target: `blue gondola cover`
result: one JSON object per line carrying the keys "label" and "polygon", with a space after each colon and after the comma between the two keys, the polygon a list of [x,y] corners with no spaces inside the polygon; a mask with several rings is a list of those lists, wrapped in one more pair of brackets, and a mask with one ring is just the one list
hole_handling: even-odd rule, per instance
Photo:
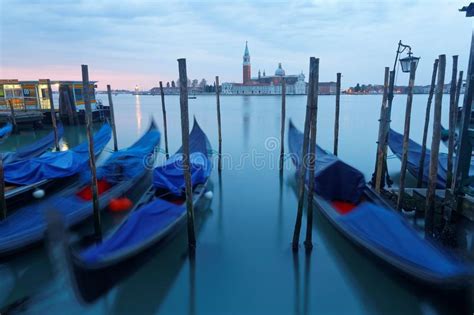
{"label": "blue gondola cover", "polygon": [[[190,141],[190,161],[192,182],[193,186],[199,184],[204,183],[209,176],[212,169],[211,161],[209,160],[210,150],[211,147],[207,137],[195,120],[194,125],[189,137]],[[168,190],[173,194],[179,196],[183,193],[185,184],[184,179],[184,174],[182,149],[180,148],[164,165],[155,168],[153,175],[153,184],[156,189],[164,189]]]}
{"label": "blue gondola cover", "polygon": [[[363,193],[366,182],[362,173],[353,167],[340,160],[335,156],[327,152],[317,145],[316,150],[315,177],[315,193],[328,200],[337,200],[346,201],[354,203],[358,203]],[[294,125],[290,120],[289,137],[289,141],[291,156],[296,166],[300,166],[301,152],[303,145],[303,135]]]}
{"label": "blue gondola cover", "polygon": [[4,126],[0,128],[0,138],[3,138],[11,133],[13,128],[12,124],[8,122]]}
{"label": "blue gondola cover", "polygon": [[[5,181],[12,184],[23,185],[33,184],[46,179],[61,178],[73,175],[85,170],[89,167],[89,162],[88,141],[86,141],[69,150],[57,152],[47,152],[38,157],[26,160],[22,160],[5,165],[4,169],[5,175]],[[111,138],[111,129],[110,125],[106,124],[94,135],[94,153],[97,155],[102,151]]]}
{"label": "blue gondola cover", "polygon": [[[3,153],[3,161],[4,165],[22,160],[28,159],[39,156],[49,149],[53,147],[55,141],[54,130],[48,134],[48,135],[29,145],[24,146],[19,148],[14,152],[7,152]],[[63,136],[64,130],[62,124],[58,124],[58,140]]]}
{"label": "blue gondola cover", "polygon": [[372,203],[364,202],[347,214],[338,218],[338,219],[351,234],[356,235],[361,238],[366,242],[370,243],[386,254],[393,256],[419,268],[427,269],[431,272],[443,277],[451,277],[470,273],[468,267],[462,262],[451,256],[424,239],[397,213],[380,207]]}
{"label": "blue gondola cover", "polygon": [[[89,185],[89,181],[86,182],[76,182],[71,188],[61,191],[35,203],[30,203],[18,209],[0,223],[0,254],[17,248],[21,248],[42,239],[45,234],[46,226],[45,213],[53,208],[60,213],[64,219],[65,225],[69,227],[80,222],[92,214],[92,204],[90,200],[85,200],[76,194]],[[140,139],[127,149],[123,149],[113,153],[102,165],[97,168],[97,173],[107,177],[107,182],[113,185],[110,190],[100,196],[102,207],[106,206],[109,200],[122,195],[124,187],[130,182],[141,177],[147,167],[143,162],[154,150],[159,143],[160,134],[154,122],[149,129]],[[104,136],[103,132],[110,133],[110,126],[105,126],[96,136]],[[119,176],[114,170],[123,170],[123,174]],[[81,174],[81,180],[87,180],[87,176]],[[87,164],[88,158],[85,158]]]}
{"label": "blue gondola cover", "polygon": [[180,217],[185,211],[185,207],[171,203],[161,199],[157,199],[147,204],[136,211],[132,212],[128,217],[110,237],[105,239],[102,243],[88,248],[80,254],[81,258],[87,263],[95,263],[103,259],[120,254],[122,250],[128,250],[139,245],[148,240],[155,235],[159,234],[163,230],[171,223]]}

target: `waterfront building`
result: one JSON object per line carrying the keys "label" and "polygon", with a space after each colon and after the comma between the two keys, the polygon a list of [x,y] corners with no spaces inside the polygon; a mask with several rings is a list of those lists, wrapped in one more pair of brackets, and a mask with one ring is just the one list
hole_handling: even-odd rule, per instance
{"label": "waterfront building", "polygon": [[[37,81],[20,81],[16,79],[10,79],[6,80],[0,80],[0,110],[10,110],[7,101],[11,102],[15,110],[50,110],[50,104],[47,81],[46,79],[41,79]],[[52,85],[58,88],[58,90],[65,89],[69,89],[71,101],[78,110],[84,110],[84,103],[82,81],[51,81]],[[96,82],[91,82],[90,87],[90,98],[92,109],[95,109],[96,105],[95,92]]]}
{"label": "waterfront building", "polygon": [[[247,41],[246,43],[243,57],[242,72],[242,83],[237,83],[227,82],[222,84],[222,94],[233,95],[267,95],[282,94],[282,81],[285,80],[286,84],[286,94],[293,95],[303,95],[307,93],[307,84],[305,81],[305,77],[304,73],[287,75],[280,62],[273,75],[266,75],[265,70],[262,73],[259,69],[256,77],[251,77],[251,60]],[[336,82],[320,82],[319,93],[322,94],[335,94],[336,90]]]}

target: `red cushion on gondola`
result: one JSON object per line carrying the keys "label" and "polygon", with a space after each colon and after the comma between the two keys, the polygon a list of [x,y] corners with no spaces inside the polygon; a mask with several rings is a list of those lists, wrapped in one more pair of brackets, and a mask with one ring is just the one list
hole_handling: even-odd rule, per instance
{"label": "red cushion on gondola", "polygon": [[332,201],[332,206],[336,209],[339,214],[344,215],[352,211],[356,206],[355,204],[349,202],[341,201]]}
{"label": "red cushion on gondola", "polygon": [[[87,186],[77,193],[77,196],[85,200],[91,200],[92,198],[92,191],[90,186]],[[97,181],[97,186],[99,195],[108,190],[112,187],[111,186],[106,180],[102,179]]]}

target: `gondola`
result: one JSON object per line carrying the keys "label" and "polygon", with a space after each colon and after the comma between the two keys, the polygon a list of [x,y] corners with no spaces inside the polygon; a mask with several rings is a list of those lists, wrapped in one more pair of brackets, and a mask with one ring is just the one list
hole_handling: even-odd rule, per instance
{"label": "gondola", "polygon": [[[418,177],[419,166],[421,155],[422,146],[410,139],[409,140],[407,167],[408,171],[416,178]],[[388,139],[388,144],[393,153],[400,159],[401,159],[403,151],[403,135],[398,133],[390,128]],[[447,165],[448,155],[445,153],[439,153],[438,161],[438,165],[437,188],[443,189],[446,185],[447,175]],[[431,151],[427,148],[426,150],[423,171],[423,182],[428,184],[429,173],[430,157]],[[471,161],[470,175],[474,175],[474,165]]]}
{"label": "gondola", "polygon": [[[316,156],[315,191],[314,203],[321,212],[338,231],[354,244],[410,279],[428,286],[447,288],[463,287],[472,283],[474,272],[473,267],[460,258],[419,235],[400,213],[392,209],[389,204],[365,184],[365,180],[362,173],[321,148],[317,146]],[[302,133],[290,122],[289,135],[289,144],[293,162],[298,167],[300,159],[303,137]]]}
{"label": "gondola", "polygon": [[9,122],[0,128],[0,141],[2,141],[7,138],[10,134],[12,132],[13,128],[12,124]]}
{"label": "gondola", "polygon": [[[176,236],[182,229],[186,222],[186,210],[184,190],[184,178],[182,164],[182,149],[180,149],[161,166],[154,169],[153,178],[153,183],[124,221],[107,237],[101,243],[82,248],[76,244],[68,247],[68,255],[71,274],[77,291],[82,300],[89,303],[94,301],[108,290],[143,264],[156,252],[157,248]],[[211,148],[208,139],[195,120],[190,136],[190,156],[193,190],[193,202],[195,206],[200,202],[205,193],[212,166],[210,159]]]}
{"label": "gondola", "polygon": [[[8,209],[15,209],[28,203],[33,197],[34,192],[38,190],[50,190],[55,187],[66,184],[72,180],[74,176],[85,170],[89,164],[88,142],[87,140],[73,148],[65,151],[58,151],[46,152],[37,157],[28,158],[28,159],[23,158],[4,165],[5,197]],[[94,151],[97,157],[102,152],[111,137],[111,128],[109,124],[104,124],[101,128],[94,136]]]}
{"label": "gondola", "polygon": [[[6,256],[22,250],[43,240],[46,228],[45,212],[50,209],[58,210],[64,219],[66,227],[71,227],[87,219],[92,213],[92,193],[90,187],[90,173],[87,166],[81,173],[77,181],[47,198],[37,202],[28,204],[18,209],[4,220],[0,222],[0,256]],[[150,166],[146,163],[151,163],[154,157],[153,152],[159,142],[160,134],[154,122],[152,122],[147,132],[136,142],[128,148],[115,152],[96,170],[98,182],[99,200],[100,211],[105,209],[113,199],[128,195],[149,172]]]}
{"label": "gondola", "polygon": [[[19,161],[37,157],[44,153],[53,147],[55,143],[55,139],[54,130],[47,135],[40,139],[28,145],[19,148],[14,152],[3,152],[2,155],[3,164],[5,165]],[[58,131],[58,141],[63,136],[64,130],[62,124],[59,124],[57,129]]]}

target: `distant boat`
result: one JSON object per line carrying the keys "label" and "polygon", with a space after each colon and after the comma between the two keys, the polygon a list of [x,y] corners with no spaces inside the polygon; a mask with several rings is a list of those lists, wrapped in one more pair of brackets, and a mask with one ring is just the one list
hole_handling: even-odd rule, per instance
{"label": "distant boat", "polygon": [[[69,247],[68,257],[71,257],[73,279],[81,298],[87,302],[93,302],[126,276],[137,269],[149,256],[155,253],[159,245],[174,237],[185,226],[187,216],[184,191],[184,178],[182,164],[182,148],[168,159],[165,165],[155,168],[153,183],[122,224],[100,243],[81,249],[76,246]],[[190,158],[193,187],[193,204],[196,205],[204,195],[212,167],[209,155],[211,148],[207,137],[195,121],[190,137]]]}
{"label": "distant boat", "polygon": [[[62,190],[57,192],[49,197],[35,203],[31,203],[18,209],[4,220],[0,222],[0,256],[11,255],[43,240],[46,230],[46,224],[45,213],[52,209],[59,211],[65,221],[66,227],[71,227],[83,221],[91,216],[93,212],[91,199],[92,195],[90,184],[90,171],[84,171],[76,182]],[[99,201],[100,210],[106,209],[112,199],[125,196],[136,187],[148,172],[148,168],[144,161],[154,150],[159,143],[160,135],[154,122],[152,122],[147,132],[130,147],[113,153],[97,170]],[[88,159],[82,158],[88,164]]]}
{"label": "distant boat", "polygon": [[[315,189],[314,203],[335,228],[350,241],[401,273],[421,283],[444,289],[472,284],[474,273],[473,267],[420,235],[400,213],[391,208],[389,204],[365,184],[365,180],[362,173],[321,148],[317,145],[316,156]],[[289,144],[295,166],[299,165],[303,140],[303,135],[290,121],[289,138]]]}
{"label": "distant boat", "polygon": [[188,99],[197,99],[197,97],[195,96],[188,96]]}

